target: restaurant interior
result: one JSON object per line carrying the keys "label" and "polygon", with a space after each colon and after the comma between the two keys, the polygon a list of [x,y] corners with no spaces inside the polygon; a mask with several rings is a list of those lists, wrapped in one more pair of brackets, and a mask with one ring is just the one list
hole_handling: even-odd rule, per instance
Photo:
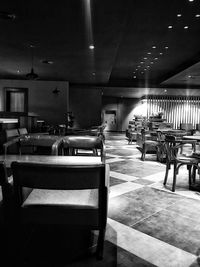
{"label": "restaurant interior", "polygon": [[84,266],[157,267],[200,267],[200,172],[200,0],[72,0],[52,2],[51,1],[23,0],[18,1],[2,0],[0,11],[0,149],[0,266],[26,266],[79,267]]}

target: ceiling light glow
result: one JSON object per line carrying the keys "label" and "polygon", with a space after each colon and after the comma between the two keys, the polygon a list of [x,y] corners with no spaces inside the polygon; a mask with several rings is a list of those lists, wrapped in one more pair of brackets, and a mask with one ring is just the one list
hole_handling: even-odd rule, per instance
{"label": "ceiling light glow", "polygon": [[184,29],[188,29],[189,28],[186,24],[186,26],[184,26]]}
{"label": "ceiling light glow", "polygon": [[200,14],[196,14],[195,17],[198,18],[200,17]]}
{"label": "ceiling light glow", "polygon": [[156,46],[152,46],[153,49],[156,49]]}
{"label": "ceiling light glow", "polygon": [[171,25],[169,25],[168,28],[171,29],[174,27]]}
{"label": "ceiling light glow", "polygon": [[181,14],[177,14],[177,17],[181,17],[183,15]]}
{"label": "ceiling light glow", "polygon": [[90,45],[89,48],[90,50],[91,48],[91,50],[95,48],[94,45]]}

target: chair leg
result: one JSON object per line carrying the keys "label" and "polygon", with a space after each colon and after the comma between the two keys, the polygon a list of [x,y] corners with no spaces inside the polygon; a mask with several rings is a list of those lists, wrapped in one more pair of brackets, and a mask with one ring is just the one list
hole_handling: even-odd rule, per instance
{"label": "chair leg", "polygon": [[142,151],[141,160],[144,161],[145,161],[146,150],[144,146],[143,145]]}
{"label": "chair leg", "polygon": [[176,168],[177,168],[176,164],[174,164],[174,168],[173,179],[172,191],[175,192],[176,182],[176,178],[177,172]]}
{"label": "chair leg", "polygon": [[170,168],[169,169],[169,165],[170,164],[166,163],[166,167],[165,176],[163,184],[166,185],[168,177],[168,173]]}
{"label": "chair leg", "polygon": [[187,165],[187,167],[189,175],[189,186],[191,186],[192,182],[192,175],[191,168],[192,166],[191,165]]}
{"label": "chair leg", "polygon": [[98,260],[102,260],[103,258],[104,241],[105,233],[105,229],[101,229],[100,231],[99,229],[99,234],[97,244],[96,257]]}

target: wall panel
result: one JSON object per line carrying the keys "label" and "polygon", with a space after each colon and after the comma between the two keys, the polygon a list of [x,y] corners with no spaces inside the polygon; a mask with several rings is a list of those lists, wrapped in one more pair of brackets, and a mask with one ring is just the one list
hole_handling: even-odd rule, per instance
{"label": "wall panel", "polygon": [[166,122],[173,123],[175,129],[178,129],[180,127],[180,123],[192,123],[194,128],[196,128],[196,124],[200,122],[200,97],[196,96],[191,97],[171,96],[165,96],[167,97],[159,96],[148,96],[147,100],[146,98],[147,104],[147,113],[148,119],[150,115],[157,114],[158,112],[162,112],[163,114],[163,118],[165,118]]}

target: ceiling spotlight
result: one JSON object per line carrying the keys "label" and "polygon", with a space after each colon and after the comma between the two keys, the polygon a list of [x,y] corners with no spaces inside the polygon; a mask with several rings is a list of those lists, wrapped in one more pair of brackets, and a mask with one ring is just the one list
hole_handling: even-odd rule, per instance
{"label": "ceiling spotlight", "polygon": [[138,77],[134,76],[132,77],[135,79]]}
{"label": "ceiling spotlight", "polygon": [[95,48],[94,45],[90,45],[89,48],[89,49],[93,50]]}
{"label": "ceiling spotlight", "polygon": [[188,26],[184,26],[184,29],[188,29],[189,27]]}
{"label": "ceiling spotlight", "polygon": [[200,17],[200,14],[196,14],[195,17],[198,18]]}
{"label": "ceiling spotlight", "polygon": [[20,73],[20,70],[17,70],[17,73]]}
{"label": "ceiling spotlight", "polygon": [[166,46],[165,45],[165,49],[168,49],[170,47]]}
{"label": "ceiling spotlight", "polygon": [[183,15],[181,14],[177,14],[177,17],[181,17]]}
{"label": "ceiling spotlight", "polygon": [[94,76],[97,74],[94,72],[91,74]]}
{"label": "ceiling spotlight", "polygon": [[147,57],[142,58],[145,60],[147,60]]}
{"label": "ceiling spotlight", "polygon": [[189,2],[193,2],[195,0],[189,0]]}
{"label": "ceiling spotlight", "polygon": [[138,70],[136,67],[136,72]]}
{"label": "ceiling spotlight", "polygon": [[140,64],[144,64],[143,60],[142,62],[141,60]]}
{"label": "ceiling spotlight", "polygon": [[188,75],[188,78],[192,78],[192,76],[190,75]]}
{"label": "ceiling spotlight", "polygon": [[152,46],[153,49],[156,49],[156,46]]}
{"label": "ceiling spotlight", "polygon": [[166,93],[167,91],[165,88],[164,92]]}
{"label": "ceiling spotlight", "polygon": [[150,64],[154,64],[153,60],[152,62],[151,60]]}
{"label": "ceiling spotlight", "polygon": [[148,55],[151,55],[151,52],[147,52]]}
{"label": "ceiling spotlight", "polygon": [[141,72],[141,74],[144,74],[144,72]]}
{"label": "ceiling spotlight", "polygon": [[160,51],[159,55],[163,55],[162,51],[161,53]]}
{"label": "ceiling spotlight", "polygon": [[158,60],[157,56],[155,59],[154,57],[154,60]]}
{"label": "ceiling spotlight", "polygon": [[139,65],[136,67],[140,68],[142,66]]}
{"label": "ceiling spotlight", "polygon": [[174,27],[171,25],[169,25],[168,28],[171,29]]}

